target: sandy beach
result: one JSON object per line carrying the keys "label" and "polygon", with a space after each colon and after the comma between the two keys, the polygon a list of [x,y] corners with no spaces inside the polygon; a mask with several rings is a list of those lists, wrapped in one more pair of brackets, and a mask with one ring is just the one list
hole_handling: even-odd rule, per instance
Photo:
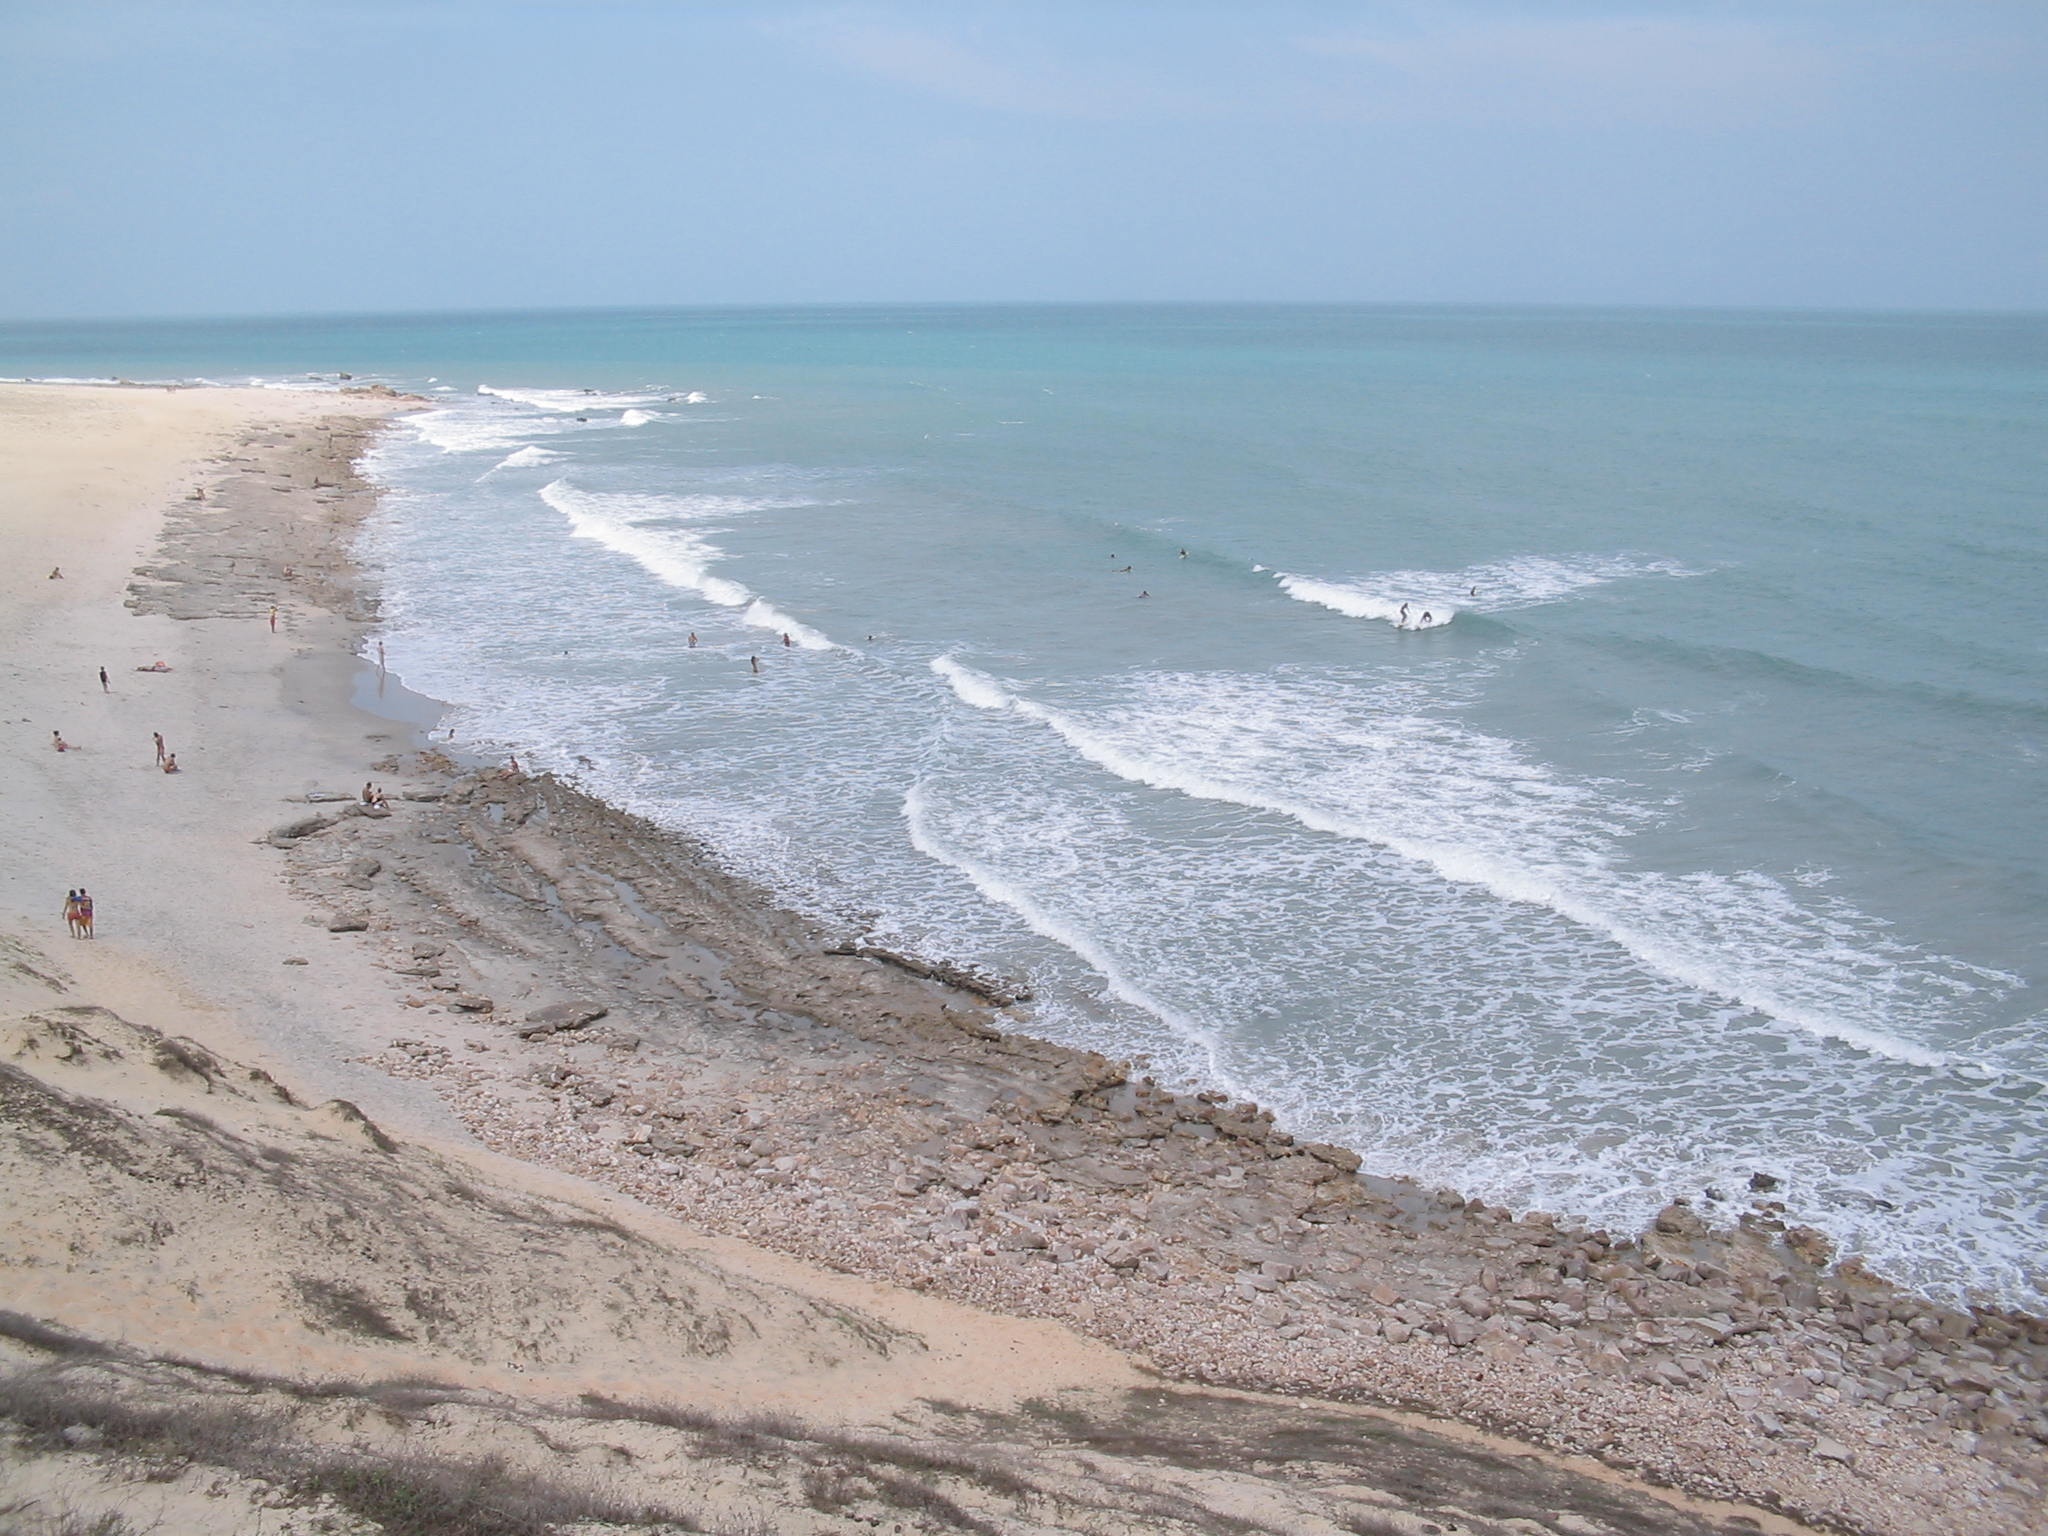
{"label": "sandy beach", "polygon": [[[353,462],[402,399],[379,392],[0,386],[0,532],[15,553],[0,593],[11,811],[0,823],[0,1074],[8,1098],[0,1300],[8,1442],[0,1490],[51,1509],[146,1515],[178,1530],[378,1530],[336,1459],[400,1457],[445,1485],[495,1454],[549,1522],[727,1530],[1140,1530],[2011,1533],[2046,1530],[2048,1324],[1927,1304],[1833,1253],[1758,1186],[1733,1229],[1674,1204],[1647,1234],[1593,1232],[1361,1171],[1354,1151],[1298,1143],[1257,1106],[1167,1092],[1128,1065],[1035,1041],[1013,983],[859,946],[780,911],[690,847],[554,779],[450,757],[420,735],[432,712],[356,656],[377,604],[349,549],[373,496]],[[96,936],[68,937],[59,909],[76,887],[94,896]],[[185,1434],[233,1410],[261,1434]]]}

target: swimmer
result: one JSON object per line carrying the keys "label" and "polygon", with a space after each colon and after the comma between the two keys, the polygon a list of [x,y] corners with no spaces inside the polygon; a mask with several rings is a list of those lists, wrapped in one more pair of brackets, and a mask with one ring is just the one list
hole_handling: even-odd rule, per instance
{"label": "swimmer", "polygon": [[791,635],[787,632],[783,632],[781,639],[782,644],[786,647],[793,647],[793,642]]}
{"label": "swimmer", "polygon": [[750,656],[750,666],[754,674],[759,674],[761,669],[758,656]]}
{"label": "swimmer", "polygon": [[1424,610],[1421,616],[1420,623],[1420,627],[1430,627],[1433,623],[1433,616],[1430,610]]}
{"label": "swimmer", "polygon": [[698,635],[693,631],[688,634],[688,648],[696,648],[698,644]]}
{"label": "swimmer", "polygon": [[1142,590],[1137,596],[1142,599],[1149,598],[1150,595],[1148,590]]}
{"label": "swimmer", "polygon": [[1188,552],[1185,548],[1179,549],[1179,558],[1183,560],[1188,558]]}

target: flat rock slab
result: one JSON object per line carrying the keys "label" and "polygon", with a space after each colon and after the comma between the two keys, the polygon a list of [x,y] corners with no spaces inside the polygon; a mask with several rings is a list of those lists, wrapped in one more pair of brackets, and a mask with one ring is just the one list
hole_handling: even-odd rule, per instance
{"label": "flat rock slab", "polygon": [[558,1032],[580,1029],[606,1016],[609,1010],[605,1005],[593,1002],[572,1000],[544,1006],[528,1013],[517,1032],[524,1038],[538,1038]]}

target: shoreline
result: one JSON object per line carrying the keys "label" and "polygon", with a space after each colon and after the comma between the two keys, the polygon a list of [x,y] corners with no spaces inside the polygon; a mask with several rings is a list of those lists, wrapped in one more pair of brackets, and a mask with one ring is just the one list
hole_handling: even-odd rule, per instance
{"label": "shoreline", "polygon": [[[292,619],[307,654],[285,659],[279,703],[328,745],[326,762],[297,761],[296,811],[262,783],[239,813],[312,913],[299,979],[381,967],[388,998],[323,1036],[273,1034],[270,1069],[302,1079],[324,1052],[335,1080],[376,1073],[379,1116],[612,1189],[704,1231],[1002,1316],[1053,1319],[1190,1382],[1416,1409],[1634,1470],[1678,1489],[1868,1532],[2039,1530],[2041,1382],[2048,1369],[2048,1325],[1991,1311],[1958,1312],[1908,1298],[1767,1210],[1722,1233],[1675,1205],[1641,1238],[1612,1238],[1359,1172],[1355,1153],[1295,1143],[1267,1117],[1211,1094],[1173,1095],[1113,1062],[1001,1030],[1014,1020],[987,1000],[872,958],[829,954],[830,937],[712,867],[699,848],[547,777],[471,771],[393,730],[365,731],[359,646],[375,607],[346,545],[355,522],[339,516],[301,527]],[[226,470],[204,516],[176,502],[132,607],[149,616],[256,619],[287,547],[244,553],[283,506],[317,498],[327,440]],[[391,816],[341,815],[306,792],[349,794],[364,767],[398,788]],[[232,489],[288,467],[287,487],[245,505]],[[359,520],[374,492],[354,481],[348,507]]]}

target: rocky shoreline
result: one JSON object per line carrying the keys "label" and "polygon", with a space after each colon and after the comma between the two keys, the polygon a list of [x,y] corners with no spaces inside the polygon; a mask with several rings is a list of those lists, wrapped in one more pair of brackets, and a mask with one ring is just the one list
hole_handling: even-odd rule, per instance
{"label": "rocky shoreline", "polygon": [[[1597,1232],[1363,1172],[1355,1152],[1297,1142],[1255,1106],[1168,1091],[1123,1064],[1032,1039],[1001,989],[873,953],[779,910],[688,843],[547,776],[473,770],[428,750],[365,764],[396,791],[389,810],[329,802],[283,807],[269,840],[309,912],[309,945],[368,945],[398,989],[378,1067],[431,1086],[486,1146],[604,1184],[706,1230],[1013,1316],[1055,1318],[1186,1381],[1397,1406],[1478,1425],[1636,1472],[1706,1498],[1742,1500],[1831,1528],[1876,1533],[2048,1531],[2048,1321],[1989,1309],[1957,1310],[1921,1301],[1846,1260],[1759,1189],[1731,1228],[1675,1203],[1642,1235]],[[223,515],[175,526],[138,602],[186,614],[241,610],[244,569],[288,558],[281,546],[221,570],[226,547],[251,548],[229,487]],[[367,624],[375,606],[346,557],[346,518],[302,528],[331,542],[297,559],[324,574],[305,598]],[[345,476],[354,441],[329,438],[326,472]]]}

